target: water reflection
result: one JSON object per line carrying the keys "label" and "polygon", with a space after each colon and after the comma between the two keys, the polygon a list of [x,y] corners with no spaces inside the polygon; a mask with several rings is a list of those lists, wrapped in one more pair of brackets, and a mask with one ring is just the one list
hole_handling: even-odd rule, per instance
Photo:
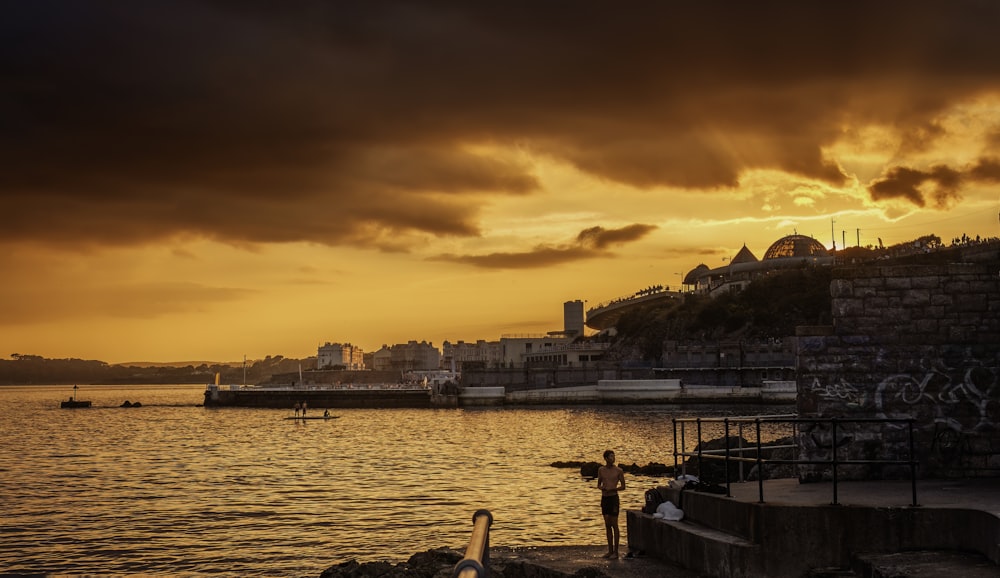
{"label": "water reflection", "polygon": [[[597,490],[575,470],[550,467],[555,461],[600,461],[603,450],[614,448],[621,464],[672,463],[672,408],[642,407],[543,408],[478,410],[336,410],[339,420],[285,421],[292,409],[201,409],[202,386],[81,388],[80,398],[94,401],[93,409],[59,410],[64,387],[0,388],[0,506],[4,513],[4,529],[0,536],[0,572],[135,574],[318,575],[325,567],[343,560],[404,559],[415,552],[438,546],[462,547],[467,542],[473,511],[485,507],[494,513],[491,543],[505,546],[603,543]],[[657,481],[630,477],[622,507],[640,508],[643,490]],[[142,402],[142,408],[118,408],[125,399]]]}

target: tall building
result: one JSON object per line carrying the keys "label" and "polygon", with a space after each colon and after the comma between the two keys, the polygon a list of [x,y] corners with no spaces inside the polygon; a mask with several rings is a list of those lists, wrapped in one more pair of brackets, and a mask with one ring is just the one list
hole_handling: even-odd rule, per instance
{"label": "tall building", "polygon": [[568,336],[573,336],[578,337],[584,335],[584,303],[580,300],[568,301],[564,303],[564,333]]}
{"label": "tall building", "polygon": [[348,343],[345,344],[328,342],[318,348],[317,355],[317,369],[331,369],[339,367],[350,370],[361,370],[365,369],[363,350]]}

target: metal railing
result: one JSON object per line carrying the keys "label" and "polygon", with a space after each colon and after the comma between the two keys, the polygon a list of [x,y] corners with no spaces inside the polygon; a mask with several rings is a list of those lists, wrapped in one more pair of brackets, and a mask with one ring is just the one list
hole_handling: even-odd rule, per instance
{"label": "metal railing", "polygon": [[473,531],[463,559],[457,563],[453,570],[452,578],[489,578],[489,534],[493,519],[492,515],[488,510],[480,509],[473,514]]}
{"label": "metal railing", "polygon": [[[856,465],[900,465],[909,466],[912,498],[911,506],[918,506],[916,483],[918,462],[915,457],[913,424],[915,420],[911,418],[857,418],[853,419],[833,418],[801,418],[791,415],[724,418],[673,418],[674,458],[674,471],[678,472],[678,467],[684,468],[684,464],[679,464],[678,457],[696,457],[700,476],[702,470],[702,460],[724,460],[726,495],[731,498],[730,462],[739,463],[739,480],[744,481],[743,463],[752,463],[756,465],[759,497],[759,502],[764,504],[764,466],[771,464],[810,465],[830,465],[832,476],[833,504],[838,506],[838,467]],[[906,460],[881,460],[839,459],[838,425],[847,423],[875,423],[882,424],[899,423],[906,424],[908,440],[908,455]],[[763,450],[798,448],[796,444],[778,445],[766,445],[762,443],[761,424],[787,424],[791,426],[791,439],[796,439],[799,424],[829,424],[831,429],[831,455],[829,459],[819,460],[763,458]],[[724,448],[720,450],[703,450],[702,423],[724,423]],[[697,442],[696,451],[686,452],[685,426],[689,422],[697,425]],[[743,446],[745,424],[752,424],[756,440],[750,447]],[[736,448],[731,447],[730,427],[733,423],[738,425],[738,442]],[[755,457],[749,458],[742,455],[754,451]],[[678,445],[678,424],[680,424],[680,442]]]}

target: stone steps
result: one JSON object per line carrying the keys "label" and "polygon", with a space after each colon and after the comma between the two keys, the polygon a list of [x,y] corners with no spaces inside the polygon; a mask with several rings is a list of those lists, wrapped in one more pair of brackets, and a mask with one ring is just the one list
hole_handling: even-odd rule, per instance
{"label": "stone steps", "polygon": [[[650,539],[650,545],[655,544],[656,555],[704,575],[734,577],[753,577],[762,575],[761,565],[760,546],[738,536],[691,521],[667,521],[643,514],[642,519],[637,521],[643,525],[644,539]],[[647,550],[643,545],[630,543],[630,547],[643,551]]]}

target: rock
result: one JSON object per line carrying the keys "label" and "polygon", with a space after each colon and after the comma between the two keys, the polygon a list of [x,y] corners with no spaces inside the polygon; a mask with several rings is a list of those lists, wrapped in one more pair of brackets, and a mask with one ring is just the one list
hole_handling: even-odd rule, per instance
{"label": "rock", "polygon": [[395,564],[385,561],[359,563],[355,560],[350,560],[328,568],[321,573],[320,578],[446,578],[450,577],[454,567],[463,557],[459,552],[446,548],[439,548],[415,554],[406,562]]}

